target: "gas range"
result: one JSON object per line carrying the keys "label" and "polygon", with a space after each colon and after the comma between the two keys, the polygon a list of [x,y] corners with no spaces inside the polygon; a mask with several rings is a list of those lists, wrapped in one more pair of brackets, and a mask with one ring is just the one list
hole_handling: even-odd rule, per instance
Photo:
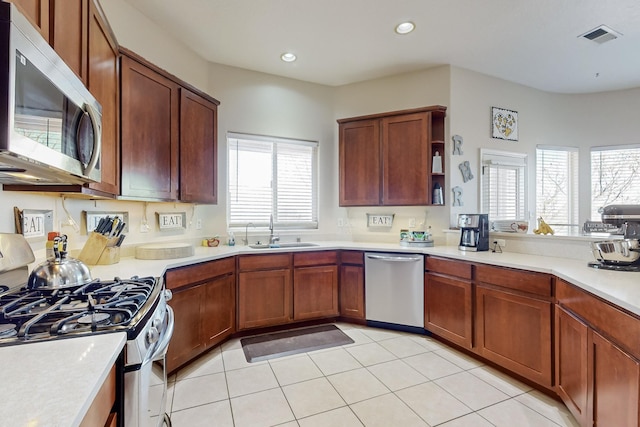
{"label": "gas range", "polygon": [[164,282],[161,277],[134,277],[127,279],[100,280],[96,279],[75,286],[51,288],[28,286],[28,265],[35,260],[31,249],[23,235],[0,233],[0,346],[17,345],[28,343],[118,332],[126,332],[127,338],[123,355],[123,366],[119,368],[123,381],[123,402],[118,419],[127,427],[137,427],[162,424],[171,425],[169,417],[165,414],[167,391],[167,374],[164,363],[173,332],[175,319],[171,308],[167,303],[171,298],[171,291],[164,289]]}
{"label": "gas range", "polygon": [[76,287],[60,289],[28,289],[24,287],[0,292],[0,345],[9,345],[101,333],[121,331],[127,332],[129,340],[134,339],[148,321],[147,316],[151,314],[160,301],[159,295],[163,287],[161,280],[153,277],[134,277],[129,279],[114,278],[113,280],[102,281],[98,279]]}

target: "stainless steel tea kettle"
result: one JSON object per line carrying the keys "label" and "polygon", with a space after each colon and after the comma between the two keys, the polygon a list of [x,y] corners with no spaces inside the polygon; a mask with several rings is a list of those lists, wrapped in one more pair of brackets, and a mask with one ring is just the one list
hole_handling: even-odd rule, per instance
{"label": "stainless steel tea kettle", "polygon": [[47,289],[59,289],[72,287],[89,283],[92,279],[90,271],[86,264],[79,260],[71,258],[67,258],[67,235],[54,238],[53,250],[54,248],[54,258],[49,259],[35,267],[29,276],[26,287],[30,289],[42,288]]}

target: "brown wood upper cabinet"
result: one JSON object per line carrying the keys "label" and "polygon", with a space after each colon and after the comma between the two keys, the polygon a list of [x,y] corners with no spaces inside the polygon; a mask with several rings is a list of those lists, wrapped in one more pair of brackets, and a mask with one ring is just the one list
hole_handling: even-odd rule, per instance
{"label": "brown wood upper cabinet", "polygon": [[179,88],[176,83],[151,68],[138,57],[124,53],[121,57],[121,88],[122,92],[121,121],[122,132],[121,139],[122,161],[121,196],[142,199],[177,200],[178,195],[179,115]]}
{"label": "brown wood upper cabinet", "polygon": [[50,41],[50,0],[8,0],[8,2],[15,4],[22,13],[41,34],[45,40]]}
{"label": "brown wood upper cabinet", "polygon": [[121,147],[122,153],[122,197],[135,199],[194,202],[212,204],[217,202],[217,111],[218,101],[194,89],[130,51],[122,49],[121,77],[122,97],[121,119],[122,133]]}
{"label": "brown wood upper cabinet", "polygon": [[207,204],[217,204],[217,104],[185,88],[180,88],[180,200],[184,202],[195,202]]}
{"label": "brown wood upper cabinet", "polygon": [[340,206],[411,205],[433,205],[433,187],[437,183],[444,189],[444,172],[432,173],[432,158],[436,151],[444,157],[444,121],[447,107],[439,106],[421,108],[337,120],[339,127]]}

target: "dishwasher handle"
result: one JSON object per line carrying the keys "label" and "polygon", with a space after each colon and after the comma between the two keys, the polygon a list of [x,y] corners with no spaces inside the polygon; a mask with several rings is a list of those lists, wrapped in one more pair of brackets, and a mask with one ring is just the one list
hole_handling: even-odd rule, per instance
{"label": "dishwasher handle", "polygon": [[376,254],[366,253],[367,258],[376,260],[394,262],[416,262],[421,260],[422,258],[421,256],[401,255],[379,254]]}

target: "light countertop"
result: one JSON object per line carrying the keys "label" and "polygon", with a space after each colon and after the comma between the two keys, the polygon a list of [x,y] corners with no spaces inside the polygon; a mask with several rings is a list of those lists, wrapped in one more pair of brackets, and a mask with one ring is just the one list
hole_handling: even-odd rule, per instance
{"label": "light countertop", "polygon": [[[79,424],[90,405],[125,343],[127,337],[123,332],[19,345],[0,347],[0,364],[4,369],[3,386],[0,390],[0,425],[22,426],[41,425],[74,426]],[[446,257],[454,259],[553,274],[625,309],[640,316],[640,286],[638,273],[605,271],[588,267],[586,262],[573,259],[515,253],[471,252],[459,251],[456,246],[440,246],[425,248],[404,247],[398,244],[342,241],[323,241],[312,247],[294,248],[252,249],[246,246],[195,247],[195,255],[186,258],[163,260],[140,260],[133,258],[123,258],[119,263],[106,266],[90,266],[93,277],[108,280],[114,277],[128,278],[134,276],[162,276],[166,270],[241,254],[263,254],[280,252],[326,250],[353,250],[402,253],[418,253]],[[29,373],[28,378],[24,376],[25,371]]]}
{"label": "light countertop", "polygon": [[336,241],[317,241],[318,246],[295,248],[283,248],[253,249],[247,246],[195,247],[195,255],[185,258],[162,260],[140,260],[133,258],[124,258],[117,264],[106,266],[90,266],[93,277],[105,280],[118,276],[124,278],[134,276],[162,276],[167,269],[176,268],[196,263],[244,254],[263,254],[279,252],[342,249],[351,250],[400,252],[429,254],[467,261],[553,274],[579,287],[640,316],[640,274],[632,272],[620,272],[601,270],[588,267],[587,262],[568,258],[563,258],[507,252],[495,253],[490,251],[482,252],[467,252],[458,250],[457,246],[413,247],[407,247],[392,243]]}
{"label": "light countertop", "polygon": [[78,426],[89,408],[126,342],[126,333],[120,332],[41,342],[0,347],[0,365],[3,369],[2,384],[0,388],[0,425],[19,427],[42,426]]}

